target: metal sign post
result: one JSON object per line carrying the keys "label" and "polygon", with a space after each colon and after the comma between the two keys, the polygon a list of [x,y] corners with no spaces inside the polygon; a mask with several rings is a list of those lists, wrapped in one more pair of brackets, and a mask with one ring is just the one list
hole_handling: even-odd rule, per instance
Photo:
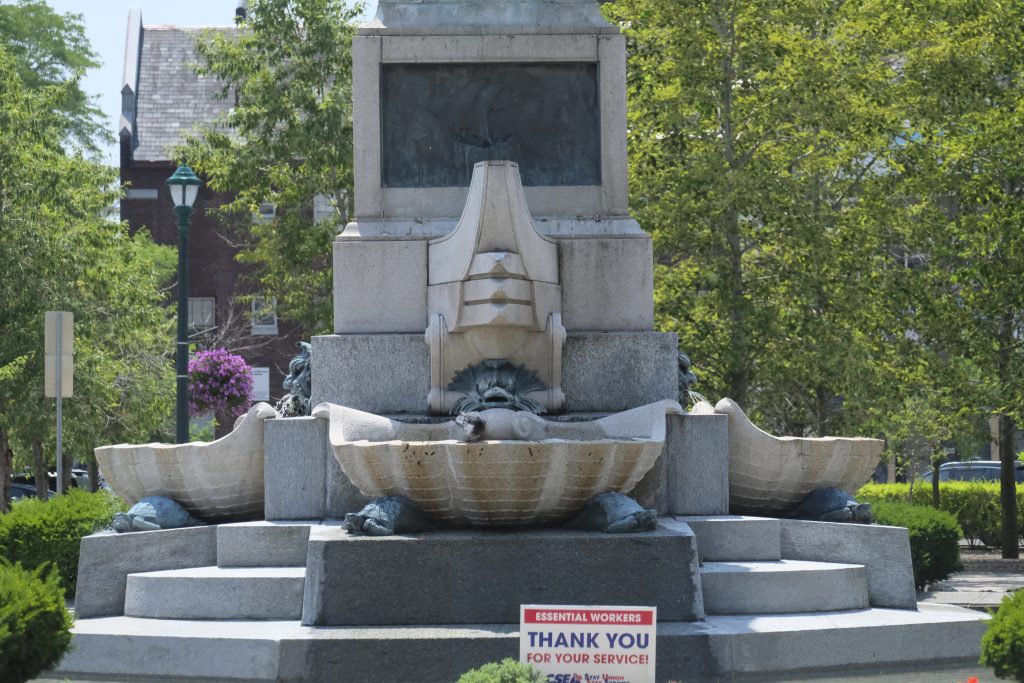
{"label": "metal sign post", "polygon": [[45,395],[56,399],[56,450],[57,490],[58,494],[64,493],[63,478],[63,447],[62,400],[64,396],[71,397],[73,393],[73,314],[69,312],[49,311],[45,313],[45,375],[44,379]]}

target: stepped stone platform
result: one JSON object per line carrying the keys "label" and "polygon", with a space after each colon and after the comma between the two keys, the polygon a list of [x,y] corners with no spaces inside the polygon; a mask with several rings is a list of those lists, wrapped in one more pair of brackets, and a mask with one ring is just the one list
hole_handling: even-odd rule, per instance
{"label": "stepped stone platform", "polygon": [[[484,662],[518,656],[518,600],[556,604],[658,604],[657,680],[725,680],[804,674],[825,668],[976,661],[987,615],[957,607],[916,604],[905,529],[729,516],[661,517],[656,533],[620,536],[555,530],[508,532],[437,532],[381,539],[345,536],[336,520],[221,525],[216,527],[86,537],[83,543],[78,599],[94,614],[77,614],[73,648],[53,676],[96,681],[335,681],[342,670],[346,680],[371,683],[448,682]],[[99,576],[96,553],[117,552],[123,579]],[[807,559],[833,549],[809,546],[823,535],[848,549],[843,557]],[[99,586],[108,607],[102,616],[85,595]],[[170,540],[179,552],[160,561],[155,550]],[[880,572],[897,563],[903,551],[907,572]],[[868,536],[886,543],[874,552],[863,541]],[[497,587],[511,598],[496,600]],[[261,603],[251,592],[269,594]]]}

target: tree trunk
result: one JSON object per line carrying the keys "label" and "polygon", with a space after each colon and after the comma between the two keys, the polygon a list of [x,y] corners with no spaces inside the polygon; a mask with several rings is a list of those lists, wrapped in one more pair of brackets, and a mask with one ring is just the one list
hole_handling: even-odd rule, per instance
{"label": "tree trunk", "polygon": [[932,458],[932,480],[931,484],[932,496],[932,506],[936,509],[941,509],[941,504],[940,483],[939,478],[941,461],[937,458]]}
{"label": "tree trunk", "polygon": [[9,447],[5,429],[0,429],[0,513],[4,512],[10,509],[11,502],[10,495],[11,488],[10,485],[13,466],[13,454]]}
{"label": "tree trunk", "polygon": [[61,486],[58,490],[66,493],[70,490],[72,477],[72,459],[66,450],[63,450],[61,459],[62,461],[62,478]]}
{"label": "tree trunk", "polygon": [[49,492],[48,468],[46,460],[43,454],[42,444],[40,440],[33,440],[31,445],[32,449],[37,497],[41,500],[47,500]]}
{"label": "tree trunk", "polygon": [[1001,467],[1000,492],[1002,515],[1002,558],[1007,559],[1015,559],[1019,558],[1017,515],[1015,465],[1016,458],[1013,446],[1013,437],[1015,429],[1014,419],[1007,415],[999,415],[999,448]]}
{"label": "tree trunk", "polygon": [[90,485],[90,492],[94,493],[99,490],[99,477],[98,464],[94,458],[88,461],[87,468]]}

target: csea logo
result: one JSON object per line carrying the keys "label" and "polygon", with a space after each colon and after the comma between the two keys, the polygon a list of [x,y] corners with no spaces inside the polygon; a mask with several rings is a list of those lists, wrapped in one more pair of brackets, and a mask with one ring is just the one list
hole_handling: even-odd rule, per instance
{"label": "csea logo", "polygon": [[578,673],[560,673],[558,674],[547,674],[546,679],[547,683],[582,683],[583,679]]}

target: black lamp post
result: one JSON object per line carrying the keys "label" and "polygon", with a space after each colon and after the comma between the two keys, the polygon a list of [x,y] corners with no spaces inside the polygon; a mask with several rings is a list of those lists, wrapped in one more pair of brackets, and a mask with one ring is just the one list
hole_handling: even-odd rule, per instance
{"label": "black lamp post", "polygon": [[188,366],[189,347],[188,338],[188,233],[193,206],[202,182],[187,165],[182,164],[166,182],[171,194],[176,214],[179,239],[178,244],[178,308],[176,362],[177,388],[176,407],[176,443],[185,443],[189,441],[189,415]]}

